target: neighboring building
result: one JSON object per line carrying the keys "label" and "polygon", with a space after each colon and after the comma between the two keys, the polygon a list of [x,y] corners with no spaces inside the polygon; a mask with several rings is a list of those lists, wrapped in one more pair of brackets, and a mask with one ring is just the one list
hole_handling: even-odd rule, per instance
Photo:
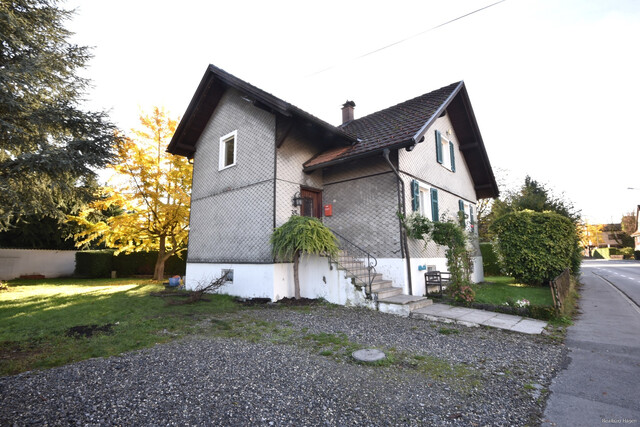
{"label": "neighboring building", "polygon": [[626,235],[622,229],[621,224],[609,223],[611,224],[603,224],[599,242],[598,243],[597,248],[620,248],[624,247],[623,239]]}
{"label": "neighboring building", "polygon": [[[189,246],[187,264],[187,287],[193,287],[200,281],[219,276],[223,270],[233,270],[233,280],[225,286],[224,292],[244,297],[267,297],[275,300],[293,295],[290,263],[274,263],[269,238],[274,228],[284,223],[293,214],[316,216],[340,236],[341,243],[351,242],[377,258],[376,270],[399,294],[423,296],[424,292],[424,271],[432,269],[446,271],[444,248],[405,238],[397,216],[398,210],[417,211],[437,221],[444,216],[456,218],[459,211],[465,211],[467,228],[475,235],[474,223],[478,198],[498,197],[498,189],[464,82],[458,82],[362,118],[354,119],[355,102],[347,101],[343,107],[343,124],[335,127],[211,65],[207,70],[168,148],[169,152],[194,159]],[[301,273],[302,297],[324,297],[333,302],[350,303],[354,294],[343,286],[351,285],[327,260],[309,259],[307,269]],[[480,251],[476,249],[474,280],[481,281],[483,276]],[[381,289],[374,297],[383,298]]]}
{"label": "neighboring building", "polygon": [[637,205],[636,212],[636,230],[631,236],[634,240],[635,245],[634,250],[636,251],[640,251],[640,216],[639,218],[640,212],[640,205]]}

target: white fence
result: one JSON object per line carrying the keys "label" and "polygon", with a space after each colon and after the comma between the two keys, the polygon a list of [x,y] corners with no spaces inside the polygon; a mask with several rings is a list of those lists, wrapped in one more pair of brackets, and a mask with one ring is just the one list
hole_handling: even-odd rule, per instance
{"label": "white fence", "polygon": [[73,275],[75,268],[75,255],[77,251],[71,250],[64,251],[52,250],[10,249],[0,249],[0,280],[8,280],[18,278],[24,275],[43,275],[47,278],[69,276]]}

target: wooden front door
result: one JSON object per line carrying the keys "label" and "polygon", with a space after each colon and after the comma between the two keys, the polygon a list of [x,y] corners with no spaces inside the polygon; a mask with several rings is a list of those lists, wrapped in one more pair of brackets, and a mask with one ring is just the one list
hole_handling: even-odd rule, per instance
{"label": "wooden front door", "polygon": [[322,218],[322,191],[305,188],[301,188],[300,194],[303,200],[300,214],[303,216],[309,216],[318,218]]}

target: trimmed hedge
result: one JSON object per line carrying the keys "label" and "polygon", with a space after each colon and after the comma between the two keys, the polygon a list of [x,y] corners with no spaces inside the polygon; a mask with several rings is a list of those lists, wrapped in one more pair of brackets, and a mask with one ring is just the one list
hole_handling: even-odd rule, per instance
{"label": "trimmed hedge", "polygon": [[618,248],[613,247],[609,248],[598,248],[594,249],[593,254],[593,258],[598,259],[610,259],[612,255],[623,255],[625,259],[632,259],[634,255],[633,248]]}
{"label": "trimmed hedge", "polygon": [[[111,277],[111,271],[116,270],[118,277],[126,277],[136,275],[153,275],[158,252],[135,252],[128,254],[122,253],[117,256],[113,255],[114,250],[104,250],[102,251],[84,251],[76,253],[76,267],[75,274],[79,276],[91,278],[106,278]],[[165,263],[165,275],[184,275],[186,270],[186,255],[183,259],[177,256],[172,256]]]}
{"label": "trimmed hedge", "polygon": [[582,252],[579,243],[578,233],[576,227],[567,217],[551,212],[537,212],[526,210],[507,214],[494,221],[490,228],[496,237],[496,248],[502,270],[519,282],[531,285],[545,285],[568,267],[574,275],[579,271]]}
{"label": "trimmed hedge", "polygon": [[[151,252],[135,252],[128,254],[122,253],[114,257],[113,262],[113,270],[116,270],[119,277],[125,277],[133,275],[153,275],[158,252],[154,251]],[[186,268],[186,255],[183,259],[177,256],[171,256],[165,263],[165,275],[184,275]]]}
{"label": "trimmed hedge", "polygon": [[484,242],[486,243],[480,243],[480,249],[483,261],[483,266],[484,274],[490,276],[499,276],[501,273],[500,267],[498,261],[498,257],[493,247],[493,244]]}
{"label": "trimmed hedge", "polygon": [[85,251],[77,252],[75,258],[75,274],[79,276],[91,278],[99,278],[110,277],[112,269],[113,250],[95,250],[93,251]]}

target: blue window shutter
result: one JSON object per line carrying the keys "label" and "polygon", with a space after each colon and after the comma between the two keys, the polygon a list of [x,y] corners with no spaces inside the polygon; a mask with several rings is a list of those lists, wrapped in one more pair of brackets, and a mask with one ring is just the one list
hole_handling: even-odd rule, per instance
{"label": "blue window shutter", "polygon": [[443,163],[443,156],[442,147],[441,136],[440,132],[436,129],[435,134],[436,152],[437,162],[441,164]]}
{"label": "blue window shutter", "polygon": [[420,197],[419,190],[419,185],[417,181],[412,179],[411,183],[412,203],[412,209],[414,212],[419,210],[420,201],[419,198]]}
{"label": "blue window shutter", "polygon": [[432,216],[432,220],[435,222],[439,220],[438,201],[438,194],[437,189],[433,188],[430,190],[431,194],[431,198]]}
{"label": "blue window shutter", "polygon": [[464,201],[460,199],[459,202],[459,221],[461,226],[464,227],[465,225],[465,218]]}
{"label": "blue window shutter", "polygon": [[453,142],[450,141],[449,144],[450,153],[451,165],[451,169],[454,173],[456,171],[455,164],[455,151]]}

